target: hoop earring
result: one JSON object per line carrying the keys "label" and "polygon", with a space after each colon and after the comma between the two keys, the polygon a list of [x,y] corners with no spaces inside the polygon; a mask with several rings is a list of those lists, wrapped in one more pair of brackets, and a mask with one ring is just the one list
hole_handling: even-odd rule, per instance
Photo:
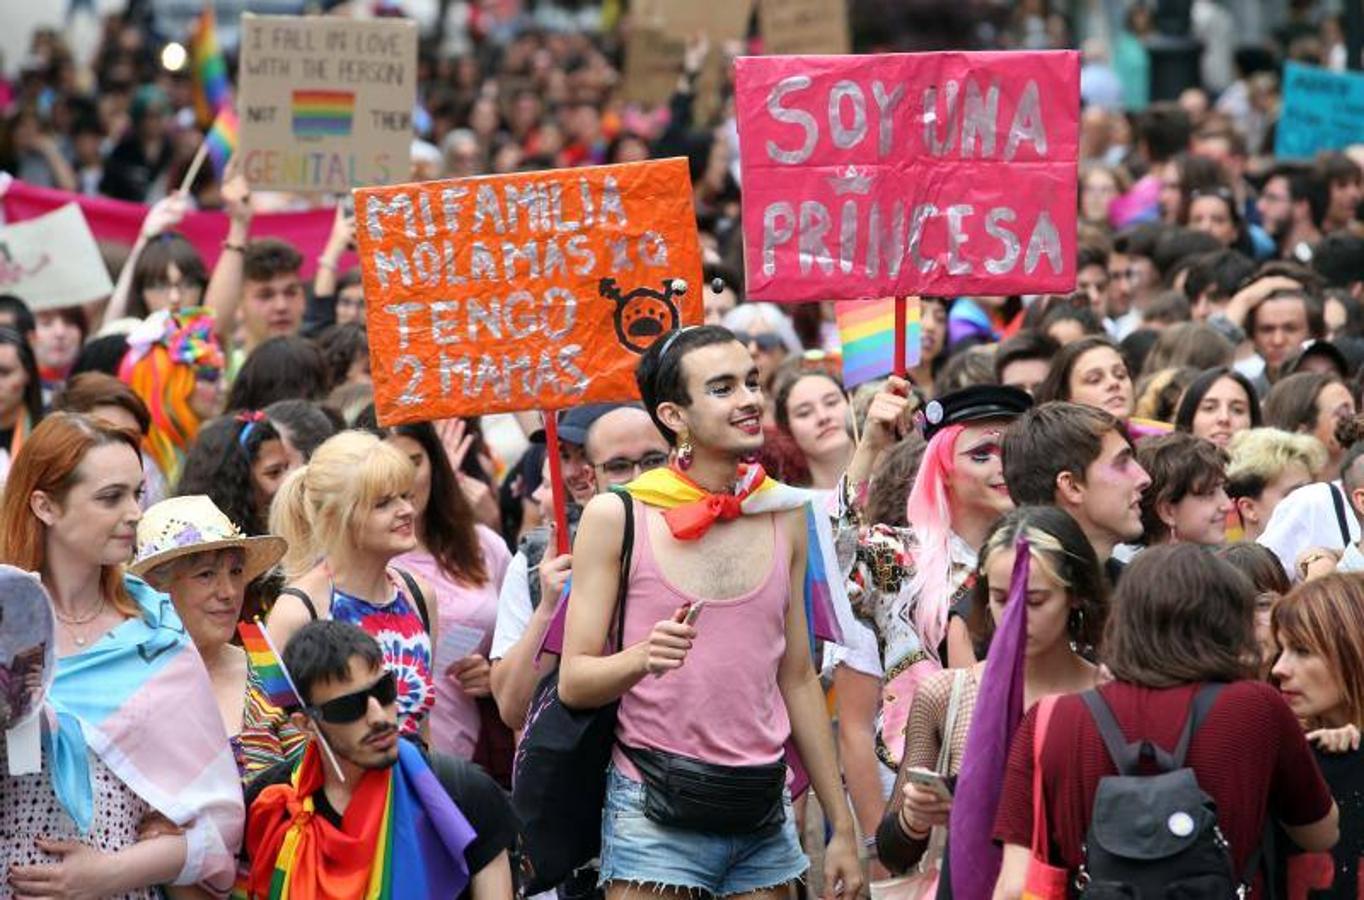
{"label": "hoop earring", "polygon": [[1079,643],[1085,630],[1085,619],[1084,612],[1082,607],[1073,607],[1068,618],[1068,628],[1071,637],[1074,642]]}
{"label": "hoop earring", "polygon": [[688,433],[684,431],[679,434],[679,441],[676,454],[676,461],[679,469],[686,471],[691,467],[693,459],[693,450]]}

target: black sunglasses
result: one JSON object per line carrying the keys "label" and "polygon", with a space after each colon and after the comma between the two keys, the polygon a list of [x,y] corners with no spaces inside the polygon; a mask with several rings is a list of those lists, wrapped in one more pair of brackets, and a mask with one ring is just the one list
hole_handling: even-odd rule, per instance
{"label": "black sunglasses", "polygon": [[314,706],[307,707],[305,711],[313,718],[332,724],[347,724],[362,718],[368,708],[368,701],[372,696],[382,706],[392,705],[397,699],[396,678],[391,670],[385,672],[378,680],[368,687],[355,692],[338,697]]}
{"label": "black sunglasses", "polygon": [[780,336],[772,332],[765,332],[754,335],[741,331],[734,331],[733,335],[738,342],[746,346],[751,343],[756,345],[757,349],[764,352],[771,352],[783,346]]}

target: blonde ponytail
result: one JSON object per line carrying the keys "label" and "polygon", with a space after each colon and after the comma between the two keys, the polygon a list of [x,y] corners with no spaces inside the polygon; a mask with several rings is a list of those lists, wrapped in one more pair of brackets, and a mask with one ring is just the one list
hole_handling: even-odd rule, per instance
{"label": "blonde ponytail", "polygon": [[293,580],[313,567],[321,555],[313,540],[313,531],[310,525],[306,500],[306,481],[309,465],[305,464],[288,475],[277,491],[271,503],[269,515],[269,529],[271,533],[285,539],[289,548],[281,562],[287,579]]}
{"label": "blonde ponytail", "polygon": [[338,433],[318,447],[309,463],[287,476],[272,502],[270,513],[270,532],[287,539],[290,547],[282,563],[287,578],[295,580],[330,555],[343,554],[353,545],[354,523],[370,512],[380,497],[410,492],[415,475],[411,461],[400,451],[371,434],[355,430]]}

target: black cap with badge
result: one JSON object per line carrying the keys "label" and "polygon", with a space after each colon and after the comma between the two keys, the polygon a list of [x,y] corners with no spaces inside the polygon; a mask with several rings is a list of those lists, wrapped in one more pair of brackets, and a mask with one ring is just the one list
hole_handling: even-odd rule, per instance
{"label": "black cap with badge", "polygon": [[931,440],[938,431],[947,426],[986,419],[1017,418],[1033,406],[1033,399],[1028,393],[1016,388],[997,385],[974,385],[945,395],[931,401],[924,407],[922,429],[925,440]]}

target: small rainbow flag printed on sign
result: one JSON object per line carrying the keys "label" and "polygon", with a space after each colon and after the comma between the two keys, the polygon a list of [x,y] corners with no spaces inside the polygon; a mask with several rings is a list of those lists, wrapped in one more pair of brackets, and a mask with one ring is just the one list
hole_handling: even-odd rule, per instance
{"label": "small rainbow flag printed on sign", "polygon": [[297,708],[303,705],[297,692],[272,642],[258,620],[251,622],[242,622],[237,625],[243,648],[247,654],[250,666],[254,671],[269,702],[281,709]]}
{"label": "small rainbow flag printed on sign", "polygon": [[292,127],[294,135],[300,137],[328,137],[347,136],[351,134],[356,95],[349,91],[321,90],[294,90],[292,94]]}
{"label": "small rainbow flag printed on sign", "polygon": [[[844,385],[848,388],[888,375],[893,371],[895,316],[895,298],[883,298],[878,300],[841,301],[836,304],[836,315],[842,348]],[[906,300],[906,367],[917,366],[920,356],[920,303],[916,297]]]}
{"label": "small rainbow flag printed on sign", "polygon": [[207,152],[218,178],[222,179],[229,159],[235,151],[238,144],[238,118],[234,107],[230,104],[221,108],[214,120],[212,125],[205,137]]}

